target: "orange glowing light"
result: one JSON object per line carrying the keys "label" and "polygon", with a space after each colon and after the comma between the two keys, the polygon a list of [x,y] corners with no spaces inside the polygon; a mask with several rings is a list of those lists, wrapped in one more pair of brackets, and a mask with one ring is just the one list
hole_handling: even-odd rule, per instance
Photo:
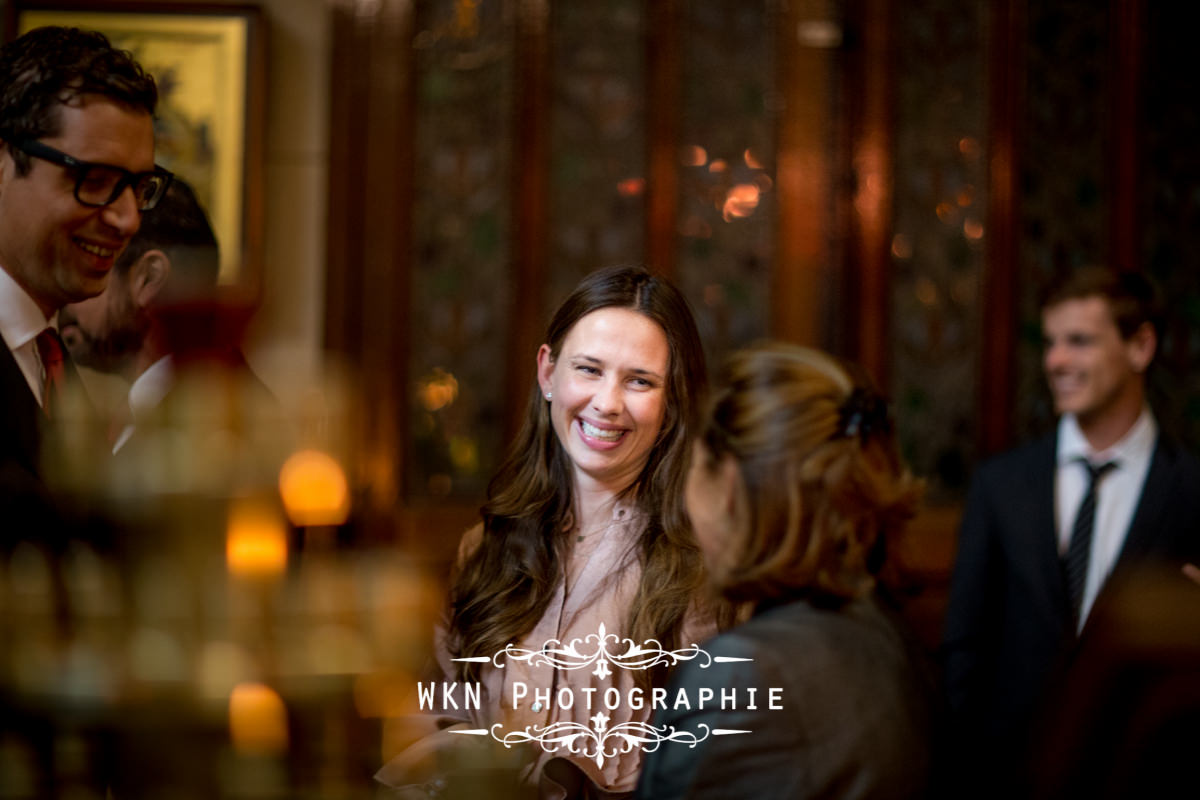
{"label": "orange glowing light", "polygon": [[955,215],[956,208],[949,203],[944,202],[937,205],[935,211],[940,220],[947,222],[951,221]]}
{"label": "orange glowing light", "polygon": [[620,195],[624,197],[633,197],[640,196],[644,192],[646,182],[644,178],[638,177],[631,177],[618,182],[617,186],[617,190]]}
{"label": "orange glowing light", "polygon": [[967,219],[963,225],[964,235],[970,240],[977,241],[983,238],[984,234],[984,226],[980,221],[973,219]]}
{"label": "orange glowing light", "polygon": [[767,174],[759,174],[754,179],[755,186],[756,184],[762,193],[769,191],[773,188],[773,181]]}
{"label": "orange glowing light", "polygon": [[912,256],[912,243],[908,236],[901,233],[894,235],[891,251],[894,257],[898,259],[905,260]]}
{"label": "orange glowing light", "polygon": [[699,146],[694,145],[681,148],[680,155],[680,161],[683,166],[697,167],[702,166],[707,163],[708,158],[706,150]]}
{"label": "orange glowing light", "polygon": [[709,165],[708,170],[714,173],[725,172],[728,168],[727,162],[723,159],[714,159]]}
{"label": "orange glowing light", "polygon": [[751,169],[762,169],[763,167],[761,163],[752,152],[750,148],[747,148],[743,154],[744,163]]}
{"label": "orange glowing light", "polygon": [[249,754],[266,755],[282,753],[288,747],[288,736],[286,710],[281,697],[268,686],[258,683],[243,683],[234,687],[229,701],[229,720],[232,743],[238,752]]}
{"label": "orange glowing light", "polygon": [[742,218],[750,216],[758,205],[760,194],[758,187],[754,184],[738,184],[731,188],[726,197],[722,210],[723,218],[728,222],[735,218]]}
{"label": "orange glowing light", "polygon": [[283,520],[273,507],[262,501],[248,500],[238,500],[233,503],[229,512],[226,542],[226,553],[227,565],[231,573],[244,577],[269,577],[281,574],[287,565],[287,538]]}
{"label": "orange glowing light", "polygon": [[452,375],[439,367],[435,367],[430,374],[421,380],[418,390],[418,394],[425,409],[429,411],[436,411],[453,403],[457,399],[458,387],[457,379]]}
{"label": "orange glowing light", "polygon": [[398,717],[404,714],[415,713],[419,710],[414,707],[412,687],[415,677],[403,672],[377,672],[360,674],[356,677],[353,686],[354,705],[361,716],[368,718]]}
{"label": "orange glowing light", "polygon": [[347,479],[341,465],[331,456],[318,450],[303,450],[295,453],[287,459],[280,470],[279,483],[280,492],[289,518],[298,526],[341,525],[348,517],[350,505]]}
{"label": "orange glowing light", "polygon": [[978,140],[973,137],[967,136],[959,139],[958,148],[961,154],[969,159],[973,159],[977,158],[980,152],[980,146]]}

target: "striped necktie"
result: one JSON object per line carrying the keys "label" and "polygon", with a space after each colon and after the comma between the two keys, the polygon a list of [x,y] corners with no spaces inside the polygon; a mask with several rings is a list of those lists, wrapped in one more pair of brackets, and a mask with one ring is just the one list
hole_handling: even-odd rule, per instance
{"label": "striped necktie", "polygon": [[1069,598],[1075,621],[1079,619],[1088,570],[1094,527],[1098,484],[1103,477],[1118,465],[1114,462],[1108,462],[1095,466],[1083,458],[1078,461],[1088,472],[1088,483],[1086,491],[1077,511],[1064,564]]}

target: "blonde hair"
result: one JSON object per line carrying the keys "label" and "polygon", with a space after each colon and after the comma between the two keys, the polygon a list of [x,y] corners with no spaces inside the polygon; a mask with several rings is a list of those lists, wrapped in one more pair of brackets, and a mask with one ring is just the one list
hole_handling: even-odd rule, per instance
{"label": "blonde hair", "polygon": [[870,593],[886,558],[886,541],[914,514],[922,492],[922,483],[914,478],[900,458],[885,402],[862,371],[813,349],[779,343],[764,343],[737,353],[728,361],[701,426],[702,468],[713,469],[728,454],[737,464],[746,506],[730,546],[731,552],[712,579],[722,594],[737,603],[800,594],[837,601]]}

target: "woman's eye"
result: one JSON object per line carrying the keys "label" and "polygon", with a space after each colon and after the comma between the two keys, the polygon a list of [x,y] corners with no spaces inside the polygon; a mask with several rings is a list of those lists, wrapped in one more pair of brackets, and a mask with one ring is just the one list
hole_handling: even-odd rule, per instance
{"label": "woman's eye", "polygon": [[597,367],[589,365],[580,365],[576,368],[580,371],[586,374],[593,375],[599,375],[601,371]]}

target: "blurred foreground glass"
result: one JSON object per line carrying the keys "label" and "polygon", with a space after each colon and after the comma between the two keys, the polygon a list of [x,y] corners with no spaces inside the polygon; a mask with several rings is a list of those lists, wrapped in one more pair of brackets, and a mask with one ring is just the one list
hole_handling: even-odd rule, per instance
{"label": "blurred foreground glass", "polygon": [[0,796],[159,797],[372,797],[372,775],[383,760],[383,719],[407,712],[442,595],[420,566],[392,547],[371,548],[354,541],[355,510],[362,492],[355,427],[355,382],[330,365],[313,381],[271,394],[247,368],[229,363],[222,348],[185,348],[170,395],[153,413],[137,418],[135,433],[117,454],[83,401],[68,403],[56,429],[46,436],[44,463],[60,506],[112,533],[92,540],[65,523],[61,553],[26,542],[0,558],[0,767]]}

